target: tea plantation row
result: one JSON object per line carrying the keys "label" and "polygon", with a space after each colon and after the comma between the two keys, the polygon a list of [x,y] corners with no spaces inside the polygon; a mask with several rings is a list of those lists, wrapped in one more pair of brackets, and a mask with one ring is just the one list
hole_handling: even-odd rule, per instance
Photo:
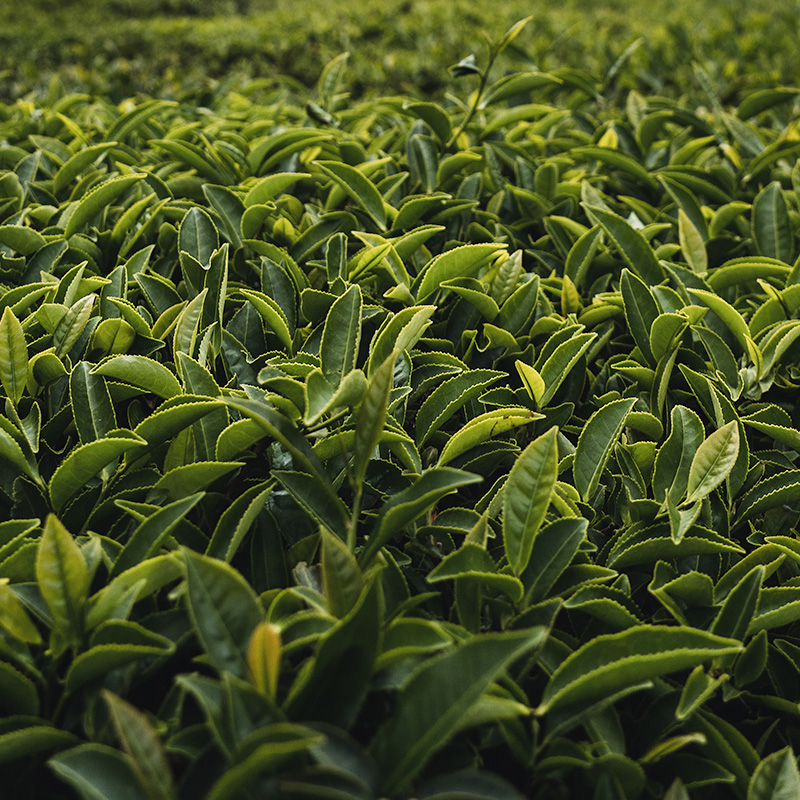
{"label": "tea plantation row", "polygon": [[[139,800],[250,798],[742,798],[767,800],[800,795],[797,763],[800,654],[800,433],[796,399],[800,382],[800,170],[796,88],[756,87],[733,106],[704,68],[693,73],[700,104],[629,92],[620,111],[608,110],[599,82],[576,68],[488,77],[485,64],[466,58],[453,71],[481,89],[449,105],[392,97],[349,103],[340,92],[344,58],[330,62],[307,109],[280,100],[259,105],[234,92],[212,109],[150,99],[115,104],[78,94],[0,106],[0,760],[9,797]],[[491,53],[512,46],[517,27]]]}

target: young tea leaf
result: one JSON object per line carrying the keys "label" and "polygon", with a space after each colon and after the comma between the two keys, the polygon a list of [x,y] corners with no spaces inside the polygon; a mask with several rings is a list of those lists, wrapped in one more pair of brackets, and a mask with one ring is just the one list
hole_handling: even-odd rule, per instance
{"label": "young tea leaf", "polygon": [[84,607],[88,594],[90,579],[88,568],[80,548],[71,535],[57,518],[51,514],[47,517],[43,535],[39,544],[36,560],[36,580],[43,599],[52,617],[54,630],[70,645],[76,646],[83,635],[84,621]]}
{"label": "young tea leaf", "polygon": [[686,504],[693,503],[709,494],[726,479],[736,461],[739,451],[739,424],[735,419],[713,433],[702,443],[695,454],[690,467],[688,479]]}
{"label": "young tea leaf", "polygon": [[19,403],[26,386],[29,365],[26,341],[22,326],[10,307],[6,306],[0,319],[0,379],[6,395],[15,405]]}

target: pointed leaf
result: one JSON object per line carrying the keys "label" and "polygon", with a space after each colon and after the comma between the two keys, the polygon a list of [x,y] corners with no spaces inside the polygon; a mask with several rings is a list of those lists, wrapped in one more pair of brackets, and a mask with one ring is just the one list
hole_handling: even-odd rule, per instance
{"label": "pointed leaf", "polygon": [[36,578],[39,589],[53,620],[53,627],[71,644],[77,644],[83,632],[84,607],[88,594],[90,579],[88,568],[80,548],[71,535],[56,517],[50,513],[47,518],[43,534],[39,544],[36,561]]}
{"label": "pointed leaf", "polygon": [[276,301],[264,293],[248,290],[240,290],[240,293],[250,301],[271,330],[280,340],[283,345],[291,352],[292,342],[292,337],[286,315]]}
{"label": "pointed leaf", "polygon": [[489,386],[504,377],[504,372],[482,369],[467,371],[446,380],[434,389],[421,405],[417,413],[416,422],[416,438],[418,445],[422,445],[428,438],[469,401],[483,393]]}
{"label": "pointed leaf", "polygon": [[56,356],[63,359],[69,352],[75,344],[86,326],[93,309],[94,303],[97,298],[96,294],[89,294],[74,303],[62,317],[53,333],[53,342]]}
{"label": "pointed leaf", "polygon": [[557,454],[557,437],[558,429],[554,426],[529,444],[518,457],[508,476],[503,494],[503,539],[506,555],[515,575],[520,576],[527,567],[535,540],[548,509],[556,481],[558,461]]}
{"label": "pointed leaf", "polygon": [[357,169],[339,161],[316,161],[315,164],[321,168],[325,174],[332,178],[375,222],[380,230],[386,231],[386,211],[383,198],[373,183],[361,172]]}
{"label": "pointed leaf", "polygon": [[227,671],[243,679],[248,675],[246,656],[250,638],[255,628],[263,619],[263,613],[253,590],[240,574],[225,562],[198,555],[184,548],[187,577],[189,611],[194,629],[210,660],[219,673]]}
{"label": "pointed leaf", "polygon": [[6,395],[15,405],[19,403],[26,386],[28,374],[28,357],[26,341],[22,326],[10,307],[6,306],[0,319],[0,379]]}
{"label": "pointed leaf", "polygon": [[74,419],[81,443],[85,444],[105,437],[108,432],[116,427],[116,420],[110,394],[103,377],[92,371],[92,365],[86,361],[80,361],[73,369],[69,380],[70,400]]}
{"label": "pointed leaf", "polygon": [[460,246],[435,256],[423,270],[416,294],[418,301],[423,301],[440,288],[442,282],[455,278],[472,276],[500,254],[506,246],[487,243]]}
{"label": "pointed leaf", "polygon": [[381,548],[407,525],[434,506],[442,498],[463,486],[482,481],[480,476],[448,467],[436,467],[426,471],[409,487],[391,496],[381,508],[375,526],[358,560],[364,571]]}
{"label": "pointed leaf", "polygon": [[251,678],[256,688],[262,693],[273,699],[276,695],[282,652],[280,630],[279,626],[266,622],[261,622],[255,628],[248,645],[247,656],[247,662]]}
{"label": "pointed leaf", "polygon": [[546,628],[537,627],[524,630],[504,633],[487,633],[469,640],[449,651],[426,661],[414,673],[399,694],[395,712],[379,729],[369,748],[381,772],[382,778],[380,790],[385,795],[393,795],[409,784],[435,754],[456,733],[474,705],[506,666],[521,656],[542,645],[546,637]]}
{"label": "pointed leaf", "polygon": [[636,403],[635,399],[620,399],[606,404],[596,411],[590,418],[581,432],[578,440],[573,463],[573,470],[575,485],[584,501],[590,501],[597,488],[609,457],[623,429],[626,417]]}
{"label": "pointed leaf", "polygon": [[698,448],[690,467],[688,479],[686,504],[692,503],[705,497],[725,480],[732,470],[739,453],[739,431],[738,422],[733,420],[709,436]]}
{"label": "pointed leaf", "polygon": [[589,703],[633,684],[694,666],[716,657],[739,652],[743,646],[737,641],[712,635],[693,628],[649,625],[640,625],[618,633],[596,636],[566,658],[554,671],[545,689],[537,714],[543,714],[563,707]]}
{"label": "pointed leaf", "polygon": [[359,285],[353,284],[345,293],[336,299],[329,311],[324,325],[320,347],[320,357],[323,374],[334,387],[338,386],[343,376],[355,368],[361,335],[362,294]]}
{"label": "pointed leaf", "polygon": [[48,760],[48,764],[58,777],[65,781],[84,797],[93,800],[151,800],[139,782],[130,758],[119,751],[103,745],[91,743],[77,746]]}
{"label": "pointed leaf", "polygon": [[764,758],[758,765],[752,775],[747,792],[747,800],[791,800],[800,794],[800,772],[798,771],[797,760],[791,747],[787,747]]}
{"label": "pointed leaf", "polygon": [[660,283],[664,277],[664,273],[652,248],[643,235],[620,216],[608,210],[595,205],[584,204],[586,210],[590,217],[596,220],[619,252],[630,269],[644,281],[652,285]]}
{"label": "pointed leaf", "polygon": [[437,464],[442,466],[467,452],[471,449],[493,437],[540,419],[542,415],[524,408],[499,408],[484,413],[472,419],[462,428],[448,439],[439,457]]}
{"label": "pointed leaf", "polygon": [[339,537],[331,535],[325,528],[321,528],[322,548],[322,573],[323,589],[331,613],[338,618],[342,618],[352,610],[362,592],[364,584],[363,574],[355,558]]}
{"label": "pointed leaf", "polygon": [[80,200],[70,216],[65,227],[64,236],[69,238],[137,182],[147,177],[145,173],[132,173],[125,175],[118,175],[110,178],[94,187]]}
{"label": "pointed leaf", "polygon": [[74,448],[58,467],[52,477],[49,486],[50,499],[54,509],[58,511],[109,464],[128,451],[140,448],[145,444],[145,440],[134,432],[123,430],[112,433],[113,435]]}
{"label": "pointed leaf", "polygon": [[123,700],[109,691],[103,691],[103,697],[109,710],[115,733],[123,748],[131,758],[139,782],[145,790],[150,800],[173,800],[176,795],[175,787],[164,749],[155,731],[145,715]]}
{"label": "pointed leaf", "polygon": [[572,561],[586,536],[588,520],[580,518],[555,520],[544,526],[535,537],[527,567],[520,576],[526,591],[526,596],[532,605],[543,601],[549,594],[558,579]]}
{"label": "pointed leaf", "polygon": [[358,601],[349,613],[323,636],[311,665],[295,683],[283,708],[291,720],[317,720],[334,724],[347,729],[356,717],[367,692],[377,656],[384,606],[380,579],[373,579],[364,589]]}
{"label": "pointed leaf", "polygon": [[792,232],[788,209],[780,183],[774,180],[764,188],[755,198],[752,210],[752,232],[759,254],[791,264],[793,259],[793,245]]}
{"label": "pointed leaf", "polygon": [[370,347],[370,354],[366,369],[369,378],[377,369],[396,348],[398,351],[411,350],[423,334],[430,324],[430,318],[435,311],[437,307],[429,305],[408,307],[393,315],[387,323],[383,325],[375,336]]}
{"label": "pointed leaf", "polygon": [[184,517],[204,496],[204,492],[199,492],[186,498],[178,500],[155,511],[140,522],[128,539],[116,560],[109,576],[111,580],[130,569],[154,556],[162,543]]}
{"label": "pointed leaf", "polygon": [[393,386],[395,361],[398,355],[395,350],[382,364],[371,379],[366,392],[357,413],[356,429],[353,450],[353,485],[360,486],[363,481],[370,460],[379,441],[385,425],[390,392]]}

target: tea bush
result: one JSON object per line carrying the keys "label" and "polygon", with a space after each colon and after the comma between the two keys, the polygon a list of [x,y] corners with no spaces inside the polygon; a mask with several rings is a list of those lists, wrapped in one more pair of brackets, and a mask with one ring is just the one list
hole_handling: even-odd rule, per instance
{"label": "tea bush", "polygon": [[10,797],[157,800],[192,798],[707,798],[775,799],[800,794],[797,763],[800,654],[800,431],[796,398],[800,379],[800,168],[796,86],[744,80],[733,94],[725,75],[694,64],[690,99],[642,92],[572,67],[502,73],[524,30],[520,22],[491,48],[488,58],[465,57],[450,69],[451,100],[442,103],[395,95],[348,100],[345,56],[329,61],[304,106],[281,90],[264,99],[258,87],[216,93],[209,105],[150,98],[111,100],[61,91],[0,106],[0,764]]}

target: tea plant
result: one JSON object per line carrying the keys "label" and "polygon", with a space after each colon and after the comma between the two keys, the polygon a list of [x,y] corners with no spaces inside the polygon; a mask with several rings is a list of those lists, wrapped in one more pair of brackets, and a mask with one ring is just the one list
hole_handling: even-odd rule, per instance
{"label": "tea plant", "polygon": [[731,106],[702,66],[694,74],[703,105],[630,91],[619,113],[604,105],[605,84],[576,69],[499,74],[492,66],[521,33],[520,23],[483,60],[467,57],[450,70],[471,95],[448,105],[394,96],[348,104],[342,97],[345,58],[328,63],[306,109],[280,100],[261,106],[238,94],[215,111],[152,98],[117,105],[78,94],[2,107],[0,168],[0,758],[10,796],[128,799],[318,798],[780,798],[800,792],[797,764],[800,654],[800,449],[796,397],[800,380],[799,133],[793,87],[759,87]]}

